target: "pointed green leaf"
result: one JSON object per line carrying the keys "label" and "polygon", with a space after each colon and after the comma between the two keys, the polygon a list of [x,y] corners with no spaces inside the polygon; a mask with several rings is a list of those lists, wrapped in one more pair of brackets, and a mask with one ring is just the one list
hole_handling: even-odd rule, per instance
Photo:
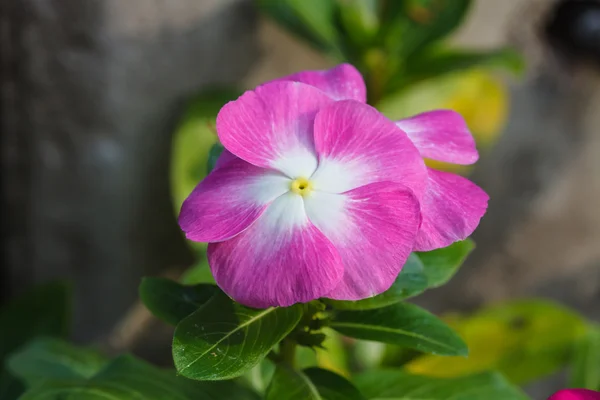
{"label": "pointed green leaf", "polygon": [[428,284],[423,264],[415,254],[411,254],[396,280],[387,291],[379,295],[369,298],[357,301],[343,301],[324,299],[322,300],[339,310],[364,310],[384,307],[421,293],[427,288]]}
{"label": "pointed green leaf", "polygon": [[234,378],[249,370],[260,362],[276,344],[288,334],[298,323],[302,315],[302,307],[298,305],[284,308],[250,309],[234,302],[222,293],[218,293],[201,308],[180,322],[176,329],[173,342],[173,354],[175,365],[179,373],[189,378],[201,380],[217,380]]}
{"label": "pointed green leaf", "polygon": [[123,356],[118,358],[97,374],[88,380],[48,380],[37,385],[24,394],[19,400],[95,400],[102,399],[119,400],[123,399],[166,400],[195,400],[199,399],[214,400],[258,400],[258,395],[234,382],[197,382],[176,376],[174,371],[160,369],[130,356]]}
{"label": "pointed green leaf", "polygon": [[94,375],[109,361],[98,352],[92,349],[74,346],[61,340],[46,338],[33,341],[24,348],[17,352],[12,354],[8,361],[8,367],[12,374],[30,385],[46,379],[63,379],[88,378]]}
{"label": "pointed green leaf", "polygon": [[368,399],[401,400],[524,400],[529,399],[519,389],[509,384],[499,373],[484,373],[465,377],[450,379],[435,378],[408,374],[400,370],[372,370],[359,375],[354,379],[355,384]]}
{"label": "pointed green leaf", "polygon": [[600,327],[590,327],[584,338],[577,343],[571,372],[569,387],[585,388],[593,390],[600,390]]}
{"label": "pointed green leaf", "polygon": [[267,389],[265,399],[268,400],[366,400],[354,386],[344,378],[334,372],[319,368],[309,368],[302,371],[295,370],[286,365],[277,365],[276,369],[270,384]]}
{"label": "pointed green leaf", "polygon": [[472,240],[468,239],[463,241],[457,242],[445,248],[435,250],[428,252],[419,252],[417,253],[424,266],[424,270],[427,277],[429,289],[441,286],[448,282],[457,271],[475,246]]}
{"label": "pointed green leaf", "polygon": [[407,303],[397,303],[386,307],[371,310],[351,311],[342,311],[336,312],[330,326],[344,335],[355,338],[382,342],[412,348],[423,352],[442,355],[467,355],[468,350],[462,339],[444,323],[432,314],[414,305]]}
{"label": "pointed green leaf", "polygon": [[219,290],[217,286],[208,284],[200,284],[192,286],[183,285],[171,280],[162,278],[147,277],[143,279],[139,289],[139,294],[141,299],[144,304],[152,313],[156,317],[172,325],[177,325],[180,321],[194,312],[203,305]]}

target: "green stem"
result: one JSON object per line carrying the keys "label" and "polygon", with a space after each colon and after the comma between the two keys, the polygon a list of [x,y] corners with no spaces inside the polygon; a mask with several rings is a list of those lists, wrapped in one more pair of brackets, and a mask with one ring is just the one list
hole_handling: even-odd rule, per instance
{"label": "green stem", "polygon": [[279,354],[282,361],[287,364],[293,368],[295,367],[296,345],[295,341],[291,340],[290,338],[286,338],[281,342],[280,346],[280,350]]}

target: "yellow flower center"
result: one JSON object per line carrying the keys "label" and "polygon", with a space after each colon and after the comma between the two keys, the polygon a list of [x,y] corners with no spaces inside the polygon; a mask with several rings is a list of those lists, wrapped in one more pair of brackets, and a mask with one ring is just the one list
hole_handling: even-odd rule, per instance
{"label": "yellow flower center", "polygon": [[292,181],[291,186],[290,184],[291,191],[302,196],[305,196],[309,194],[312,190],[312,184],[308,179],[301,177]]}

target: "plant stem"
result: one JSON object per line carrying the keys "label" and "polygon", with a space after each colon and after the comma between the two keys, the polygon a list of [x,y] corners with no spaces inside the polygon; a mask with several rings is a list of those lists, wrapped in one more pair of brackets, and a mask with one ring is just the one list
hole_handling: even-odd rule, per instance
{"label": "plant stem", "polygon": [[282,361],[287,364],[293,368],[295,367],[296,343],[289,338],[285,338],[282,342],[281,341],[279,354]]}

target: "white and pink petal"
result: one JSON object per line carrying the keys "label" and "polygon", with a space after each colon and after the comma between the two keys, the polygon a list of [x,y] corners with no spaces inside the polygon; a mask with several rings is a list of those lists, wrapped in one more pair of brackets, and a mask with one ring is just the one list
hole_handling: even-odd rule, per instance
{"label": "white and pink petal", "polygon": [[245,93],[236,100],[228,103],[220,111],[217,117],[216,127],[219,138],[224,147],[234,155],[256,166],[276,169],[291,177],[309,177],[317,167],[317,158],[314,150],[313,129],[315,113],[323,106],[334,101],[330,97],[315,87],[303,83],[288,81],[282,81],[266,84]]}
{"label": "white and pink petal", "polygon": [[260,218],[244,232],[225,242],[208,244],[208,258],[211,269],[217,283],[227,294],[240,303],[251,307],[262,308],[273,306],[289,306],[296,303],[308,302],[323,296],[335,287],[342,277],[343,268],[339,254],[331,242],[307,219],[302,197],[292,193],[287,193],[274,201]]}
{"label": "white and pink petal", "polygon": [[182,206],[179,218],[179,224],[188,239],[198,242],[216,242],[228,239],[243,231],[257,219],[271,202],[289,190],[290,180],[285,176],[277,172],[257,167],[237,158],[214,170],[202,181],[197,186],[184,202]]}
{"label": "white and pink petal", "polygon": [[451,110],[436,110],[419,114],[412,117],[396,121],[396,125],[405,132],[420,152],[422,157],[445,162],[464,165],[472,164],[478,160],[478,154],[474,139],[470,132],[466,123],[460,114]]}
{"label": "white and pink petal", "polygon": [[418,200],[408,188],[394,182],[378,182],[361,187],[342,194],[315,192],[305,198],[306,211],[310,220],[334,245],[341,257],[344,267],[344,275],[340,283],[328,293],[326,297],[342,300],[357,300],[380,294],[389,288],[397,277],[413,248],[421,220]]}
{"label": "white and pink petal", "polygon": [[315,146],[319,159],[319,167],[311,179],[317,190],[336,193],[341,193],[371,183],[385,181],[399,182],[410,189],[419,199],[426,187],[427,171],[422,158],[416,148],[404,133],[399,130],[393,123],[371,106],[351,100],[344,100],[327,105],[320,110],[315,119]]}
{"label": "white and pink petal", "polygon": [[421,204],[422,223],[417,239],[414,250],[419,251],[428,251],[448,246],[457,241],[464,240],[473,233],[486,211],[489,197],[481,188],[467,179],[455,174],[439,171],[429,168],[429,181],[427,190]]}
{"label": "white and pink petal", "polygon": [[365,103],[366,101],[366,86],[362,76],[358,70],[352,65],[344,63],[327,70],[312,70],[299,72],[276,80],[277,81],[292,81],[301,82],[315,87],[321,90],[331,97],[336,100],[350,99]]}

